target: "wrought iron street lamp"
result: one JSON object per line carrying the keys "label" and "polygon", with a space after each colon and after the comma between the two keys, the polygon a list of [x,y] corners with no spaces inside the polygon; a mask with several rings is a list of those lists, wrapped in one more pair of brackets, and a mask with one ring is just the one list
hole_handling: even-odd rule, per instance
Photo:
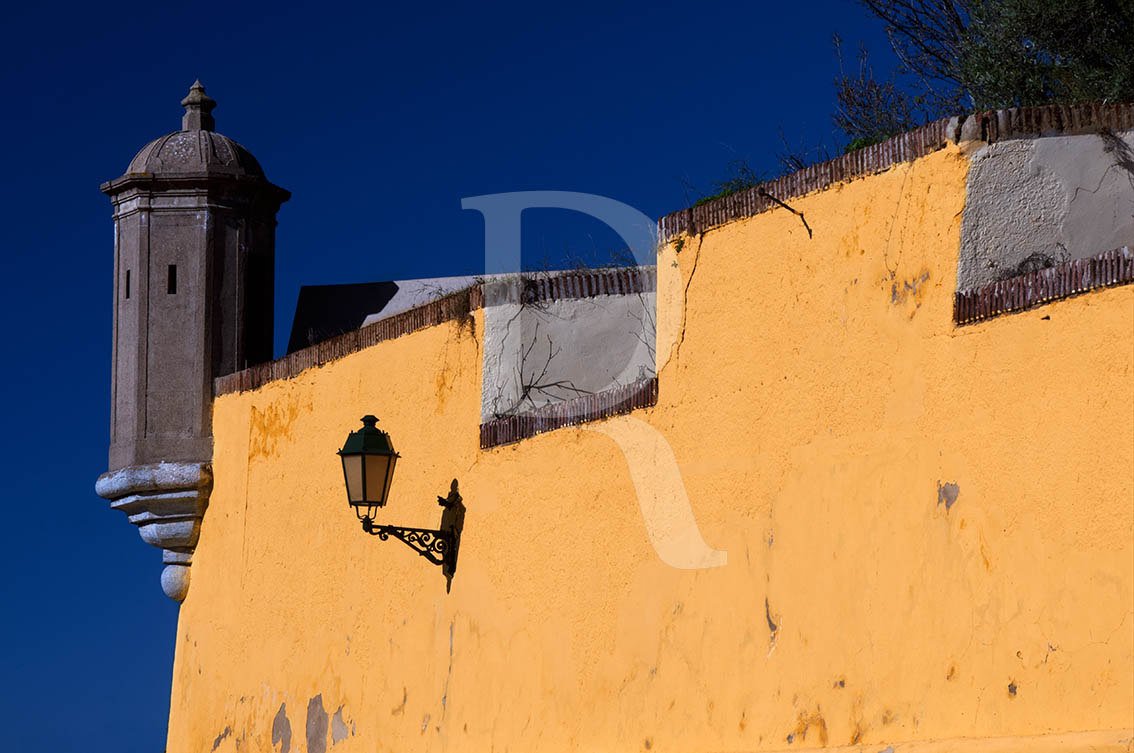
{"label": "wrought iron street lamp", "polygon": [[393,474],[399,455],[394,449],[388,434],[375,426],[378,420],[374,415],[366,415],[361,420],[364,425],[362,429],[350,433],[342,449],[338,451],[342,463],[349,501],[360,520],[374,519],[377,509],[386,505]]}
{"label": "wrought iron street lamp", "polygon": [[342,449],[337,452],[341,459],[349,503],[355,510],[365,532],[385,541],[393,537],[408,545],[433,564],[439,565],[447,579],[447,590],[454,574],[465,509],[458,491],[458,481],[453,479],[448,497],[438,497],[438,503],[444,509],[440,529],[429,529],[379,524],[375,522],[378,509],[386,506],[396,464],[400,456],[395,450],[388,434],[375,426],[378,420],[373,414],[362,417],[363,428],[349,434]]}

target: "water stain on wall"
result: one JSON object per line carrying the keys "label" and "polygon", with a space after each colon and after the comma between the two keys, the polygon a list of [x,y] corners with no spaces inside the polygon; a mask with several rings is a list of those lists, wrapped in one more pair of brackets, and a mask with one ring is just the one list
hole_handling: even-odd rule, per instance
{"label": "water stain on wall", "polygon": [[251,411],[249,442],[249,459],[274,457],[278,443],[292,441],[292,424],[299,415],[300,407],[297,399],[289,398],[278,402],[270,403],[263,411],[253,405]]}

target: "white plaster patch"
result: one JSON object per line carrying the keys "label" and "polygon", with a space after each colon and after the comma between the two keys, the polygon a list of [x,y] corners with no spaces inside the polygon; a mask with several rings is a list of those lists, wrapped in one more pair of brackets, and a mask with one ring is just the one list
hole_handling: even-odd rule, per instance
{"label": "white plaster patch", "polygon": [[556,403],[622,386],[655,375],[656,296],[654,292],[527,303],[520,303],[520,281],[514,280],[488,283],[485,289],[485,321],[482,397],[482,421],[529,412]]}
{"label": "white plaster patch", "polygon": [[967,289],[1032,270],[1026,267],[1048,266],[1068,260],[1089,257],[1130,243],[1134,238],[1134,132],[1115,135],[1095,134],[1008,140],[984,146],[971,155],[972,164],[966,186],[966,204],[962,219],[961,246],[958,267],[958,289]]}

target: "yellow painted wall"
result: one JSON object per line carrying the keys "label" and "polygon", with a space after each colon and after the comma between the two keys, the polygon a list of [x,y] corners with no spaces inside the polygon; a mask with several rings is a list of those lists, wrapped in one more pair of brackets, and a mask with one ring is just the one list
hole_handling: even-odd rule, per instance
{"label": "yellow painted wall", "polygon": [[[1103,291],[957,330],[950,322],[967,159],[954,148],[796,201],[815,234],[810,239],[798,217],[778,209],[666,247],[659,259],[659,342],[671,332],[680,343],[661,357],[658,407],[590,427],[568,428],[483,453],[478,447],[482,318],[414,333],[250,393],[222,396],[215,405],[215,486],[180,614],[168,751],[281,751],[283,703],[293,752],[322,750],[307,727],[332,751],[743,751],[921,742],[909,750],[1128,749],[1134,718],[1134,286]],[[384,521],[434,527],[441,517],[435,499],[456,476],[468,508],[458,568],[448,595],[440,572],[398,542],[368,538],[347,506],[336,450],[366,412],[377,414],[402,454]],[[609,435],[630,432],[636,420],[658,428],[672,448],[707,544],[728,553],[725,567],[685,571],[662,564],[650,543],[625,458]],[[951,510],[938,502],[938,485],[960,487]],[[324,732],[322,710],[343,720]]]}

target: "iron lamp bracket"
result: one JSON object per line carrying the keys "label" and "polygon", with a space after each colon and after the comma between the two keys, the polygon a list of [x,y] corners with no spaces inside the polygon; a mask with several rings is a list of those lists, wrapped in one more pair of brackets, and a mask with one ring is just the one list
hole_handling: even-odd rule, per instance
{"label": "iron lamp bracket", "polygon": [[448,553],[454,550],[454,541],[451,532],[438,529],[428,529],[376,524],[367,516],[362,521],[363,530],[367,533],[376,536],[381,540],[385,541],[392,537],[401,541],[435,565],[444,566]]}
{"label": "iron lamp bracket", "polygon": [[448,592],[456,567],[461,534],[463,527],[465,508],[458,490],[458,482],[454,478],[448,497],[438,497],[438,504],[444,509],[440,527],[436,529],[409,527],[376,523],[374,519],[368,515],[361,519],[363,531],[384,541],[393,538],[403,542],[432,564],[440,566],[447,580]]}

